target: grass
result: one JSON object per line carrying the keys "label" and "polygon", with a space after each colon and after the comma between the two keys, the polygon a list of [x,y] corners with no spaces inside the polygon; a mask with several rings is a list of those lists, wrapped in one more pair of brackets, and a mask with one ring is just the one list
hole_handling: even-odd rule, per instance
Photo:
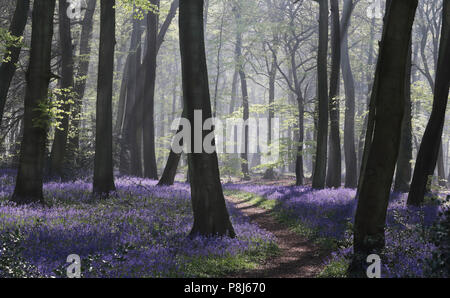
{"label": "grass", "polygon": [[275,256],[279,253],[279,248],[275,245],[270,245],[261,249],[252,251],[248,251],[242,254],[234,255],[218,258],[206,258],[197,257],[189,259],[185,266],[184,271],[187,277],[209,278],[214,277],[226,277],[238,272],[255,269],[267,258]]}

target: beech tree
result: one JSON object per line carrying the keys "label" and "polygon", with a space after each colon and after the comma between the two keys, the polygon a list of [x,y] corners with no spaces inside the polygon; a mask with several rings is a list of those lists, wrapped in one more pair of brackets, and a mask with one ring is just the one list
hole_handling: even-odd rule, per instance
{"label": "beech tree", "polygon": [[100,43],[98,73],[97,98],[96,117],[96,131],[95,154],[94,167],[93,190],[94,194],[107,197],[110,192],[115,190],[113,171],[112,140],[112,97],[113,79],[114,59],[115,37],[115,0],[109,1],[101,1],[100,32]]}
{"label": "beech tree", "polygon": [[[194,110],[201,110],[203,119],[211,118],[212,114],[209,90],[204,40],[203,15],[204,1],[200,0],[180,1],[179,18],[180,44],[182,67],[183,97],[187,118],[190,122],[194,124]],[[188,162],[192,204],[194,216],[194,223],[190,236],[202,235],[207,236],[220,235],[236,236],[230,220],[226,207],[220,179],[217,154],[205,152],[202,145],[202,153],[188,153]],[[201,138],[202,142],[211,131],[205,130]],[[194,138],[189,141],[194,149]],[[194,129],[192,126],[191,131],[194,137]]]}
{"label": "beech tree", "polygon": [[328,123],[328,97],[327,92],[328,88],[327,77],[327,69],[328,35],[328,0],[319,0],[320,11],[319,16],[319,41],[317,59],[317,75],[318,113],[317,141],[315,163],[312,182],[312,187],[316,189],[321,189],[325,187],[326,179],[327,153]]}
{"label": "beech tree", "polygon": [[450,79],[450,6],[449,1],[445,0],[443,6],[443,11],[441,35],[435,81],[433,106],[431,115],[424,134],[416,161],[414,172],[407,203],[410,205],[419,205],[423,202],[425,194],[429,189],[429,177],[433,174],[438,158],[439,150],[441,150],[441,140],[449,91]]}
{"label": "beech tree", "polygon": [[49,120],[48,109],[50,99],[48,95],[48,87],[51,76],[51,70],[50,66],[53,31],[53,16],[55,8],[55,0],[35,0],[33,5],[32,26],[32,34],[30,54],[30,60],[27,73],[27,80],[25,100],[24,123],[24,132],[21,145],[19,166],[14,193],[13,194],[11,200],[19,204],[38,203],[44,203],[43,192],[42,188],[43,184],[43,174],[45,155],[46,140]]}
{"label": "beech tree", "polygon": [[[12,79],[16,70],[16,64],[18,61],[21,50],[21,46],[14,45],[7,48],[5,56],[3,59],[4,62],[1,64],[0,69],[0,125],[2,124],[3,114],[8,92]],[[11,23],[9,30],[12,36],[18,37],[22,36],[27,22],[30,4],[30,0],[16,0],[16,7]]]}
{"label": "beech tree", "polygon": [[[387,208],[390,194],[393,176],[398,155],[405,98],[405,80],[407,68],[409,46],[411,39],[411,32],[418,1],[404,0],[387,1],[383,32],[371,98],[371,106],[369,118],[368,129],[374,129],[366,135],[365,152],[368,156],[363,158],[363,165],[357,195],[358,204],[355,216],[354,241],[353,239],[354,259],[348,271],[352,274],[365,274],[362,270],[366,258],[370,253],[375,253],[384,247],[385,241],[384,232]],[[373,118],[373,123],[369,122]]]}

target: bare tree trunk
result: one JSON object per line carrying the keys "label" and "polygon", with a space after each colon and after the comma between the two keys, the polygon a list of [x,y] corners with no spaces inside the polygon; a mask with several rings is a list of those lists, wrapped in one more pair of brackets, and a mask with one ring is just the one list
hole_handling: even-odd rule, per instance
{"label": "bare tree trunk", "polygon": [[[363,116],[363,126],[361,130],[361,133],[359,137],[358,148],[358,164],[357,168],[358,172],[358,177],[362,164],[362,162],[364,149],[365,133],[367,129],[368,119],[368,115]],[[375,18],[372,18],[371,22],[370,31],[369,45],[368,56],[368,65],[371,70],[373,63],[374,42],[375,28]],[[367,90],[367,98],[366,103],[368,108],[370,100],[373,81],[373,77],[371,71],[368,70],[366,74]]]}
{"label": "bare tree trunk", "polygon": [[[144,161],[144,177],[152,179],[158,179],[155,146],[154,108],[154,98],[156,78],[157,38],[158,33],[159,15],[151,11],[150,11],[147,17],[147,54],[144,61],[145,76],[144,95],[144,100],[143,104],[145,108],[143,111],[143,139],[144,149],[143,153]],[[151,0],[152,4],[159,8],[159,0]]]}
{"label": "bare tree trunk", "polygon": [[326,177],[327,155],[328,122],[328,99],[327,92],[328,88],[327,77],[327,63],[328,41],[328,0],[320,0],[319,5],[320,5],[319,22],[319,39],[317,69],[318,75],[318,99],[319,105],[318,112],[319,110],[317,133],[317,143],[315,165],[313,176],[312,187],[315,189],[322,189],[325,187]]}
{"label": "bare tree trunk", "polygon": [[95,154],[94,168],[93,189],[94,194],[104,196],[108,196],[110,192],[115,190],[113,171],[112,134],[112,98],[113,80],[115,37],[115,0],[101,1],[100,38],[97,97],[96,120],[96,131]]}
{"label": "bare tree trunk", "polygon": [[[207,119],[212,116],[208,82],[203,26],[203,0],[195,0],[193,1],[180,1],[180,7],[179,22],[183,85],[184,101],[187,117],[190,123],[194,123],[194,110],[201,110],[203,118]],[[192,153],[188,154],[189,173],[191,189],[191,194],[194,217],[194,224],[190,235],[193,237],[198,235],[207,236],[218,236],[227,235],[234,238],[235,233],[229,218],[221,186],[217,154],[204,152],[202,148],[202,153]],[[212,131],[203,131],[202,142],[205,136]],[[194,149],[193,138],[190,139],[191,145]]]}
{"label": "bare tree trunk", "polygon": [[[4,109],[9,89],[11,82],[16,70],[16,64],[19,58],[21,50],[21,47],[12,46],[6,49],[6,53],[4,57],[3,62],[0,67],[0,126],[2,123]],[[18,37],[22,36],[27,22],[30,4],[30,0],[17,0],[15,10],[10,26],[9,31],[11,35]]]}
{"label": "bare tree trunk", "polygon": [[369,115],[374,118],[373,137],[366,138],[367,157],[362,169],[357,197],[358,201],[355,219],[354,239],[353,243],[354,253],[354,258],[349,270],[350,275],[365,276],[366,257],[370,254],[379,252],[385,245],[385,238],[384,231],[387,209],[394,172],[399,150],[402,121],[404,110],[406,66],[413,23],[418,0],[397,0],[388,2],[378,60],[374,82],[371,102],[376,110],[376,115]]}
{"label": "bare tree trunk", "polygon": [[429,190],[428,186],[429,178],[432,175],[435,168],[441,146],[441,139],[445,117],[445,113],[448,99],[450,79],[450,68],[447,66],[450,65],[450,5],[448,1],[444,1],[442,23],[442,28],[438,61],[437,66],[434,91],[434,96],[432,112],[423,137],[417,157],[412,181],[407,203],[410,205],[419,205],[423,202],[425,193]]}
{"label": "bare tree trunk", "polygon": [[350,62],[348,43],[348,29],[353,8],[353,0],[345,0],[342,16],[343,14],[341,25],[341,35],[342,39],[341,52],[341,63],[345,92],[345,108],[344,137],[344,147],[346,171],[345,178],[345,188],[357,188],[357,161],[355,143],[355,84]]}
{"label": "bare tree trunk", "polygon": [[412,44],[411,42],[409,51],[405,84],[405,110],[402,125],[400,147],[395,178],[394,191],[403,192],[409,192],[409,184],[411,179],[412,173],[411,161],[413,157],[412,156],[412,120],[411,115],[412,111],[411,100],[411,76],[412,58]]}
{"label": "bare tree trunk", "polygon": [[327,177],[327,186],[336,188],[341,187],[341,158],[340,135],[339,116],[340,118],[339,101],[340,71],[341,55],[341,45],[340,41],[341,37],[340,31],[339,8],[339,4],[338,0],[331,0],[332,33],[331,37],[332,49],[332,64],[330,80],[329,107],[330,126],[329,143],[328,168]]}
{"label": "bare tree trunk", "polygon": [[44,110],[40,107],[48,105],[48,87],[51,75],[51,51],[53,32],[53,17],[55,6],[55,0],[35,0],[33,5],[32,28],[32,33],[30,55],[30,61],[26,77],[27,83],[25,99],[24,122],[24,133],[21,145],[19,168],[14,192],[11,200],[19,204],[26,204],[36,202],[44,202],[42,186],[43,186],[43,173],[48,125],[48,116]]}
{"label": "bare tree trunk", "polygon": [[[242,98],[243,116],[244,124],[249,118],[249,112],[248,93],[246,76],[244,71],[242,51],[242,33],[240,28],[238,26],[237,30],[236,43],[236,52],[237,60],[239,67],[239,73],[241,84]],[[243,136],[243,140],[244,148],[240,149],[244,152],[241,152],[241,167],[243,175],[244,180],[249,180],[250,178],[249,172],[248,153],[248,135],[249,133],[247,125],[244,125]],[[235,17],[238,24],[241,20],[241,16],[239,4],[234,7]]]}

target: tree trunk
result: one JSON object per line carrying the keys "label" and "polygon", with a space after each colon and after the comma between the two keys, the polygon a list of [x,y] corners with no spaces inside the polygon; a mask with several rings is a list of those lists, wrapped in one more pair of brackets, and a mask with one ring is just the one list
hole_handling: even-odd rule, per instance
{"label": "tree trunk", "polygon": [[103,196],[107,196],[110,192],[115,190],[113,171],[112,134],[112,99],[113,79],[115,36],[115,0],[101,1],[100,34],[100,43],[98,73],[97,101],[96,114],[96,131],[95,154],[94,168],[93,189],[94,194]]}
{"label": "tree trunk", "polygon": [[357,188],[357,161],[355,143],[355,84],[350,62],[348,43],[348,29],[353,8],[353,0],[345,0],[344,2],[343,19],[341,23],[341,34],[342,38],[341,53],[341,63],[345,92],[345,108],[344,139],[345,167],[346,165],[345,184],[346,188]]}
{"label": "tree trunk", "polygon": [[61,74],[60,85],[61,93],[58,97],[59,101],[62,102],[62,112],[63,112],[60,125],[55,131],[55,135],[50,157],[50,161],[49,176],[53,178],[63,178],[63,166],[66,156],[67,140],[68,136],[69,124],[70,102],[72,99],[72,95],[74,83],[74,65],[72,47],[71,26],[71,22],[67,14],[69,3],[64,0],[59,0],[59,42],[61,53]]}
{"label": "tree trunk", "polygon": [[[249,118],[249,110],[248,93],[246,76],[244,71],[242,51],[242,33],[240,28],[238,26],[237,30],[236,41],[236,55],[237,61],[239,68],[238,72],[240,77],[241,85],[242,98],[243,116],[244,123],[243,134],[243,142],[244,148],[240,148],[241,152],[241,168],[243,175],[244,180],[249,180],[250,178],[249,172],[248,153],[248,136],[249,132],[248,127],[245,123]],[[239,4],[234,7],[234,9],[237,25],[241,20],[241,16]]]}
{"label": "tree trunk", "polygon": [[[303,98],[300,96],[297,97],[298,110],[299,114],[298,121],[298,139],[297,154],[295,167],[296,179],[296,185],[299,186],[303,185],[304,174],[303,167],[303,159],[304,127],[304,105]],[[301,90],[297,93],[301,94]]]}
{"label": "tree trunk", "polygon": [[[2,124],[3,114],[8,92],[11,82],[16,70],[16,64],[19,58],[21,50],[21,47],[15,47],[13,46],[6,49],[6,53],[3,59],[4,62],[1,64],[0,69],[0,125]],[[30,0],[17,0],[16,4],[16,8],[10,25],[9,31],[11,35],[18,37],[22,37],[27,22],[30,5]]]}
{"label": "tree trunk", "polygon": [[409,184],[411,179],[412,173],[411,161],[413,157],[412,156],[412,119],[411,112],[412,114],[411,97],[411,83],[412,51],[412,44],[411,42],[408,55],[408,59],[405,84],[405,95],[404,116],[402,124],[400,147],[395,178],[394,191],[403,192],[409,192]]}
{"label": "tree trunk", "polygon": [[444,158],[443,153],[443,149],[442,136],[441,138],[441,143],[439,151],[437,164],[438,176],[438,185],[442,187],[444,187],[446,186],[445,173]]}
{"label": "tree trunk", "polygon": [[19,168],[14,192],[11,200],[19,204],[26,204],[35,202],[39,202],[43,203],[43,173],[46,145],[46,140],[49,117],[46,112],[42,110],[42,106],[48,106],[49,102],[48,93],[48,87],[51,75],[51,49],[53,33],[53,17],[55,6],[55,0],[35,0],[33,5],[32,26],[32,33],[30,55],[30,61],[26,77],[27,81],[25,100],[24,121],[24,133],[21,145]]}
{"label": "tree trunk", "polygon": [[[134,174],[138,176],[142,174],[133,162],[139,154],[140,150],[137,150],[137,116],[141,109],[135,108],[140,98],[139,93],[140,89],[139,86],[142,80],[137,80],[141,77],[140,73],[141,57],[141,49],[140,42],[142,33],[140,21],[133,18],[133,28],[131,36],[129,54],[127,59],[129,64],[124,74],[126,82],[126,91],[124,91],[124,113],[123,128],[121,133],[120,156],[120,163],[119,170],[122,175],[130,175]],[[141,163],[139,159],[139,168]]]}
{"label": "tree trunk", "polygon": [[[203,118],[207,119],[212,116],[207,71],[203,26],[203,0],[180,1],[179,25],[180,35],[180,47],[181,51],[184,103],[189,122],[194,124],[194,110],[201,110]],[[188,153],[188,160],[192,203],[194,218],[194,224],[190,236],[200,235],[205,236],[220,236],[227,235],[231,237],[235,235],[226,207],[220,179],[217,153],[206,153],[202,149],[202,153]],[[212,131],[204,131],[202,139]],[[190,139],[191,145],[194,149],[193,138]]]}
{"label": "tree trunk", "polygon": [[410,205],[419,205],[423,202],[425,193],[429,190],[428,184],[429,178],[433,174],[438,158],[439,151],[441,146],[441,139],[445,118],[445,113],[448,99],[450,79],[450,68],[447,66],[450,65],[450,6],[449,1],[444,1],[442,23],[442,28],[438,62],[436,72],[432,112],[423,137],[417,157],[412,181],[407,203]]}
{"label": "tree trunk", "polygon": [[79,50],[80,59],[77,72],[77,79],[75,83],[74,89],[76,96],[74,103],[71,122],[70,125],[74,131],[73,136],[69,136],[69,141],[68,150],[71,155],[70,161],[75,165],[75,158],[76,154],[79,149],[80,137],[80,120],[82,107],[86,86],[87,76],[89,69],[91,49],[91,42],[93,27],[93,19],[96,7],[96,0],[89,0],[87,8],[82,24],[80,43],[80,52]]}
{"label": "tree trunk", "polygon": [[330,120],[329,150],[328,161],[327,186],[336,188],[341,187],[341,158],[340,135],[339,116],[340,118],[339,101],[340,69],[341,51],[341,45],[340,41],[341,37],[340,33],[339,4],[338,0],[331,0],[332,33],[331,37],[332,49],[332,64],[330,80],[329,106]]}
{"label": "tree trunk", "polygon": [[317,143],[315,165],[313,176],[312,187],[315,189],[322,189],[325,187],[326,177],[327,155],[328,120],[328,98],[327,93],[328,87],[327,76],[327,63],[328,41],[328,0],[320,0],[319,27],[319,35],[318,58],[317,64],[318,80],[318,99],[319,105],[318,112]]}
{"label": "tree trunk", "polygon": [[[274,106],[273,108],[275,97],[275,91],[276,69],[276,61],[275,52],[273,52],[272,55],[272,62],[271,67],[269,70],[269,102],[268,125],[268,145],[270,146],[272,142],[272,120],[274,117]],[[273,179],[275,178],[274,174],[274,170],[272,166],[270,166],[266,171],[264,175],[264,179]]]}
{"label": "tree trunk", "polygon": [[[144,94],[143,111],[143,141],[144,173],[144,177],[152,179],[158,179],[155,146],[154,108],[154,101],[156,77],[157,40],[159,19],[159,14],[150,11],[147,17],[147,55],[144,61],[145,77]],[[152,4],[159,8],[159,0],[151,0]]]}
{"label": "tree trunk", "polygon": [[[370,70],[366,72],[367,92],[367,96],[366,105],[370,108],[369,106],[370,100],[373,81],[373,75],[372,71],[373,61],[374,44],[375,26],[375,18],[372,18],[371,22],[369,38],[368,61],[367,63]],[[368,119],[368,115],[363,116],[363,126],[359,137],[358,148],[358,167],[357,165],[358,175],[359,178],[360,171],[362,164],[364,149],[365,133],[367,129]]]}
{"label": "tree trunk", "polygon": [[377,109],[369,111],[372,113],[376,111],[376,115],[369,115],[374,118],[373,137],[366,138],[367,158],[363,165],[357,197],[358,201],[355,218],[354,239],[353,245],[354,249],[354,258],[349,270],[350,274],[355,274],[359,276],[365,276],[366,256],[372,253],[376,253],[384,247],[385,241],[384,229],[387,209],[395,166],[397,160],[400,141],[402,121],[404,110],[406,66],[413,22],[418,0],[398,0],[388,2],[379,54],[373,87],[371,103]]}

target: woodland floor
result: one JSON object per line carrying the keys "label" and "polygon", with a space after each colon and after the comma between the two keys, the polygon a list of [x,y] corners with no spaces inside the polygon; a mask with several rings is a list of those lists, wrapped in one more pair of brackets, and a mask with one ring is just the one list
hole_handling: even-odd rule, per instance
{"label": "woodland floor", "polygon": [[266,230],[271,233],[276,237],[279,250],[278,254],[265,260],[258,268],[240,272],[229,277],[246,278],[312,278],[317,276],[324,268],[323,261],[328,253],[320,249],[317,245],[292,231],[285,225],[276,220],[271,211],[252,205],[244,200],[228,196],[227,200],[231,202],[242,212],[250,218],[251,222]]}

